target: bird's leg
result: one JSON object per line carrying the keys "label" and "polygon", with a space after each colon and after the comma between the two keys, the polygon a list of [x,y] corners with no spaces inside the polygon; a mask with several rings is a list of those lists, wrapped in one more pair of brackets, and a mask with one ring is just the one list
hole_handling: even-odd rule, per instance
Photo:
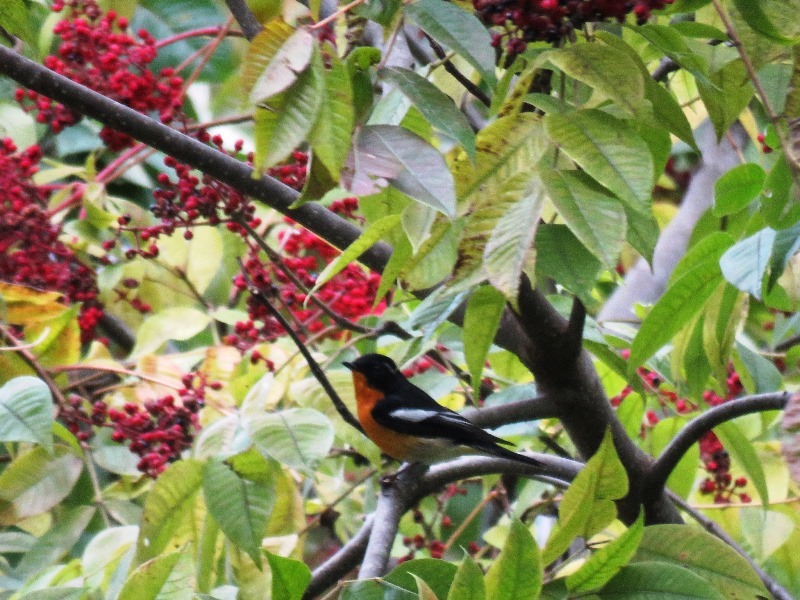
{"label": "bird's leg", "polygon": [[388,488],[394,486],[399,480],[408,479],[415,480],[425,473],[428,469],[428,465],[417,462],[403,464],[400,469],[393,473],[383,475],[380,479],[380,484],[382,488]]}

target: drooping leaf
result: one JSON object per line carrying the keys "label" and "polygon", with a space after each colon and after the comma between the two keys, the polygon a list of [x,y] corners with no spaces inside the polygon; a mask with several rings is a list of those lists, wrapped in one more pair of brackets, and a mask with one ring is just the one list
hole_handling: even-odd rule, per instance
{"label": "drooping leaf", "polygon": [[653,160],[648,145],[629,124],[606,113],[596,110],[582,110],[569,113],[547,115],[544,120],[547,134],[555,143],[593,178],[612,192],[631,209],[637,212],[646,213],[650,211],[651,188],[653,183]]}
{"label": "drooping leaf", "polygon": [[191,600],[193,593],[191,588],[192,566],[190,554],[182,550],[156,556],[140,565],[130,574],[118,596],[118,600]]}
{"label": "drooping leaf", "polygon": [[682,525],[663,524],[646,527],[641,543],[634,558],[634,562],[652,561],[671,563],[687,569],[712,584],[725,600],[740,600],[744,598],[770,597],[760,579],[745,559],[721,540],[697,527]]}
{"label": "drooping leaf", "polygon": [[[501,291],[509,302],[516,305],[521,277],[529,263],[529,258],[544,200],[544,190],[539,179],[533,181],[523,197],[509,207],[508,211],[499,219],[486,244],[483,254],[483,267],[490,282]],[[516,195],[517,191],[509,192]]]}
{"label": "drooping leaf", "polygon": [[465,357],[471,376],[473,390],[479,390],[484,363],[505,307],[505,299],[501,293],[491,286],[480,286],[470,297],[467,303],[462,330]]}
{"label": "drooping leaf", "polygon": [[201,310],[187,307],[176,307],[163,310],[147,318],[138,331],[136,344],[132,352],[132,356],[139,356],[157,351],[162,344],[169,340],[187,340],[201,332],[211,321],[211,317]]}
{"label": "drooping leaf", "polygon": [[[446,561],[423,558],[403,562],[394,569],[384,578],[387,583],[394,584],[400,588],[416,593],[418,589],[416,578],[421,579],[433,591],[437,598],[445,598],[450,587],[457,570],[455,565]],[[404,594],[399,597],[405,599]]]}
{"label": "drooping leaf", "polygon": [[442,155],[426,141],[402,127],[386,125],[370,125],[362,128],[357,138],[355,147],[348,158],[348,165],[342,175],[344,184],[356,195],[367,195],[376,193],[389,183],[410,197],[436,209],[451,218],[455,215],[455,189],[452,176]]}
{"label": "drooping leaf", "polygon": [[294,29],[281,18],[276,18],[264,24],[263,29],[251,40],[245,60],[241,81],[244,89],[253,103],[259,102],[283,92],[292,86],[310,62],[315,44],[313,35],[306,29]]}
{"label": "drooping leaf", "polygon": [[193,459],[184,459],[170,465],[159,477],[146,497],[140,527],[135,564],[139,565],[161,554],[169,548],[174,549],[179,547],[185,540],[172,538],[192,516],[192,507],[202,484],[202,463]]}
{"label": "drooping leaf", "polygon": [[329,420],[316,410],[294,408],[275,413],[258,415],[246,419],[243,424],[246,431],[260,451],[291,468],[312,471],[316,462],[327,455],[333,442],[333,429]]}
{"label": "drooping leaf", "polygon": [[433,126],[451,137],[461,145],[467,153],[471,160],[475,160],[475,135],[463,112],[459,110],[451,99],[432,83],[412,70],[395,67],[390,67],[381,71],[380,76],[395,85],[417,108]]}
{"label": "drooping leaf", "polygon": [[617,538],[593,553],[580,569],[566,578],[566,584],[571,593],[589,592],[601,588],[627,564],[635,554],[643,535],[644,529],[644,513],[642,512],[634,523],[621,535]]}
{"label": "drooping leaf", "polygon": [[[275,485],[271,476],[267,476],[265,481],[258,482],[245,478],[220,458],[211,458],[205,464],[203,470],[203,489],[206,505],[210,513],[228,539],[249,554],[255,564],[261,566],[261,544],[274,503]],[[262,462],[266,473],[269,473],[269,465],[263,457],[255,453]]]}
{"label": "drooping leaf", "polygon": [[722,273],[726,280],[739,289],[750,294],[756,298],[761,300],[763,279],[769,265],[776,233],[772,228],[766,228],[739,242],[729,249],[721,258],[720,265]]}
{"label": "drooping leaf", "polygon": [[51,566],[67,554],[76,544],[84,533],[95,513],[95,508],[90,506],[77,506],[69,508],[64,506],[65,510],[53,527],[37,539],[30,551],[25,554],[17,564],[14,570],[14,574],[20,577],[26,578]]}
{"label": "drooping leaf", "polygon": [[549,538],[543,553],[543,564],[548,564],[569,547],[576,536],[588,538],[597,533],[613,521],[616,516],[614,501],[628,493],[628,482],[625,470],[616,453],[611,432],[608,429],[598,450],[586,464],[564,494],[562,502],[559,507],[559,519]]}
{"label": "drooping leaf", "polygon": [[569,291],[573,293],[585,303],[591,303],[591,293],[598,275],[602,268],[602,263],[585,248],[565,225],[545,224],[538,227],[535,241],[536,257],[536,281],[548,276]]}
{"label": "drooping leaf", "polygon": [[736,121],[749,102],[754,93],[754,89],[750,81],[745,67],[741,60],[734,60],[709,76],[709,82],[697,81],[698,90],[712,122],[718,139],[722,138],[731,125]]}
{"label": "drooping leaf", "polygon": [[255,149],[254,166],[258,171],[271,167],[287,158],[293,150],[305,140],[317,119],[322,102],[325,85],[325,75],[319,48],[314,43],[309,64],[298,76],[288,89],[258,107],[255,114]]}
{"label": "drooping leaf", "polygon": [[0,4],[0,26],[10,34],[18,37],[27,43],[33,45],[35,40],[35,37],[28,21],[28,9],[22,0],[9,0]]}
{"label": "drooping leaf", "polygon": [[404,13],[436,41],[453,50],[469,62],[491,86],[496,82],[495,71],[495,56],[488,31],[472,12],[468,12],[453,4],[436,0],[419,0],[405,7]]}
{"label": "drooping leaf", "polygon": [[605,268],[615,265],[624,242],[627,228],[627,221],[624,209],[618,200],[580,171],[565,171],[549,169],[541,171],[542,180],[547,190],[549,198],[574,235],[599,259]]}
{"label": "drooping leaf", "polygon": [[539,60],[547,60],[569,76],[595,89],[613,101],[615,105],[635,116],[644,116],[649,110],[645,101],[645,88],[644,79],[636,62],[626,53],[606,44],[586,43],[553,50],[542,56]]}
{"label": "drooping leaf", "polygon": [[705,580],[689,570],[676,565],[651,562],[640,562],[623,568],[596,596],[602,600],[634,600],[640,598],[657,598],[665,600],[722,600],[720,594]]}
{"label": "drooping leaf", "polygon": [[16,457],[0,475],[0,525],[13,525],[26,518],[38,515],[51,509],[59,503],[71,492],[83,469],[83,461],[70,450],[64,447],[55,447],[51,453],[41,447],[37,447]]}
{"label": "drooping leaf", "polygon": [[0,388],[0,441],[5,442],[25,441],[37,443],[50,452],[53,446],[52,426],[53,422],[53,404],[52,395],[47,385],[40,379],[29,376],[22,376],[13,379]]}
{"label": "drooping leaf", "polygon": [[347,67],[338,57],[335,52],[329,53],[330,67],[324,71],[324,95],[320,105],[316,119],[309,133],[309,140],[314,154],[322,163],[335,181],[338,181],[339,174],[346,160],[350,147],[355,118],[353,102],[353,90]]}
{"label": "drooping leaf", "polygon": [[792,45],[797,44],[800,40],[786,36],[772,22],[762,6],[762,0],[733,0],[736,8],[749,26],[760,34],[776,42]]}
{"label": "drooping leaf", "polygon": [[290,600],[301,600],[311,579],[311,571],[303,562],[289,558],[284,557],[268,552],[267,556],[272,574],[272,598]]}
{"label": "drooping leaf", "polygon": [[394,214],[380,219],[368,227],[355,242],[354,242],[322,271],[318,276],[311,293],[313,293],[330,280],[350,263],[357,259],[364,252],[386,235],[399,224],[401,219],[400,215]]}
{"label": "drooping leaf", "polygon": [[629,375],[632,376],[636,368],[640,365],[665,344],[704,307],[704,303],[711,296],[721,280],[720,268],[716,261],[706,261],[691,269],[672,283],[646,316],[632,344],[629,362]]}
{"label": "drooping leaf", "polygon": [[539,549],[529,529],[517,519],[512,519],[507,539],[499,557],[493,562],[486,575],[485,582],[488,596],[494,600],[521,600],[531,598],[537,598],[541,590],[543,578],[543,570],[542,559]]}
{"label": "drooping leaf", "polygon": [[737,463],[741,465],[749,479],[755,487],[761,500],[766,505],[770,504],[766,478],[762,464],[752,444],[745,436],[735,421],[729,421],[714,428],[714,432],[719,438],[726,450]]}
{"label": "drooping leaf", "polygon": [[486,594],[484,576],[480,568],[471,557],[467,555],[463,560],[457,571],[449,592],[448,591],[447,600],[485,600]]}
{"label": "drooping leaf", "polygon": [[751,163],[747,163],[733,168],[719,178],[715,184],[715,191],[714,214],[720,216],[733,214],[743,209],[761,193],[767,175],[761,166]]}

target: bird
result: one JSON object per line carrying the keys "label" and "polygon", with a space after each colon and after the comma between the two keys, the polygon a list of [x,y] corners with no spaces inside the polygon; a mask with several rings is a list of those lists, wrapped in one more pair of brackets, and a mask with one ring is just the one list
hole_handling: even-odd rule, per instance
{"label": "bird", "polygon": [[343,362],[344,366],[352,371],[358,419],[368,437],[387,455],[401,462],[431,464],[466,454],[480,454],[498,457],[541,468],[542,462],[502,447],[511,443],[483,430],[458,413],[439,404],[427,393],[410,382],[402,373],[392,359],[384,355],[372,353],[364,355],[351,362]]}

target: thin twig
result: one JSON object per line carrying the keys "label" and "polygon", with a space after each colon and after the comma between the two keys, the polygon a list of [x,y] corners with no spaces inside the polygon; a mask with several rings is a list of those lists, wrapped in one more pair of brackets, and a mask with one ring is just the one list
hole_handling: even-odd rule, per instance
{"label": "thin twig", "polygon": [[325,26],[364,2],[366,0],[353,0],[353,1],[342,7],[327,17],[310,26],[309,29],[314,30],[321,28]]}
{"label": "thin twig", "polygon": [[0,336],[13,347],[15,351],[45,383],[60,406],[68,406],[67,402],[60,389],[48,372],[41,364],[25,343],[18,339],[13,334],[6,326],[0,324]]}
{"label": "thin twig", "polygon": [[358,430],[363,433],[363,429],[358,421],[343,402],[325,374],[297,333],[291,326],[285,317],[271,303],[264,292],[253,283],[239,258],[240,268],[249,292],[253,297],[264,306],[281,325],[296,345],[305,359],[312,373],[328,395],[337,411],[344,420]]}
{"label": "thin twig", "polygon": [[[748,76],[756,91],[767,115],[774,128],[779,139],[784,156],[789,164],[793,164],[792,155],[790,151],[789,143],[784,131],[782,120],[772,106],[770,99],[758,76],[757,71],[751,59],[747,53],[732,21],[722,4],[721,0],[712,0],[714,7],[726,29],[727,34],[735,46],[746,69]],[[797,182],[797,174],[796,169],[792,167],[792,177]]]}
{"label": "thin twig", "polygon": [[432,49],[439,59],[447,72],[451,75],[470,93],[487,107],[491,106],[491,100],[487,94],[471,81],[462,73],[456,67],[447,56],[443,48],[429,36],[427,36]]}

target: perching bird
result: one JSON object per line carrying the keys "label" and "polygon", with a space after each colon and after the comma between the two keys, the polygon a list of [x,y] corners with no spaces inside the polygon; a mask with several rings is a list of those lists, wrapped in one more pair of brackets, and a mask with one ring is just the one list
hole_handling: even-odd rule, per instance
{"label": "perching bird", "polygon": [[358,418],[368,437],[388,456],[401,461],[429,464],[466,454],[486,454],[536,466],[543,465],[540,461],[511,451],[498,444],[511,444],[483,430],[459,414],[438,404],[432,397],[409,381],[390,358],[377,354],[367,354],[351,362],[342,363],[353,372]]}

